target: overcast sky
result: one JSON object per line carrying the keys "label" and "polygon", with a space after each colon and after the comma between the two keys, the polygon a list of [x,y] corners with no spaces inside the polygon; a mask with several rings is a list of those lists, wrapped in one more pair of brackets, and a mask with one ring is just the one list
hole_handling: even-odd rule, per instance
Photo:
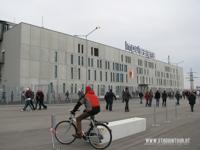
{"label": "overcast sky", "polygon": [[[88,39],[108,45],[123,49],[125,40],[134,45],[138,45],[143,48],[151,51],[155,53],[157,59],[167,62],[168,55],[170,55],[172,63],[177,63],[184,60],[184,62],[179,64],[184,70],[184,76],[186,77],[191,68],[196,72],[195,76],[200,76],[200,0],[0,0],[1,7],[0,12],[0,20],[4,20],[17,23],[24,22],[40,26],[42,25],[42,15],[43,17],[43,23],[44,27],[69,34],[86,34],[97,26],[102,27],[87,38]],[[200,84],[200,79],[195,79],[195,86]],[[185,78],[185,86],[189,88],[189,82]]]}

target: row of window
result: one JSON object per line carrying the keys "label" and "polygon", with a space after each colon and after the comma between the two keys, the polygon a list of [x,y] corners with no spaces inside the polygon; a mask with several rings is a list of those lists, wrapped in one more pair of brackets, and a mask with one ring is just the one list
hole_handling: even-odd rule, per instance
{"label": "row of window", "polygon": [[[178,82],[173,80],[160,79],[156,79],[156,84],[159,86],[177,86],[178,84]],[[154,80],[153,77],[138,76],[137,77],[137,84],[154,84]]]}
{"label": "row of window", "polygon": [[[125,56],[125,62],[127,63],[131,63],[131,57],[129,56]],[[121,62],[123,62],[124,58],[123,60],[124,56],[122,54],[121,57]]]}
{"label": "row of window", "polygon": [[154,67],[154,63],[153,62],[149,62],[145,60],[144,62],[144,66],[143,63],[143,60],[142,59],[138,59],[138,66],[143,66],[147,68],[151,68],[152,69],[156,68],[156,63]]}
{"label": "row of window", "polygon": [[140,75],[144,74],[145,75],[149,75],[149,69],[145,69],[138,67],[137,68],[137,74],[142,74]]}
{"label": "row of window", "polygon": [[[99,49],[97,48],[91,47],[91,56],[97,56],[98,58],[99,54]],[[82,53],[83,55],[84,51],[84,45],[82,44],[78,44],[78,53]]]}
{"label": "row of window", "polygon": [[[127,65],[122,64],[118,63],[114,63],[113,61],[113,70],[127,72]],[[97,59],[96,62],[97,68],[101,68],[102,70],[103,66],[103,60],[99,59]],[[78,56],[78,63],[79,67],[80,65],[84,66],[84,57],[82,56]],[[88,58],[88,67],[94,67],[94,58]],[[110,67],[110,63],[109,61],[105,61],[105,69],[108,69],[109,71]],[[71,54],[71,63],[73,66],[74,62],[74,56],[75,55]]]}
{"label": "row of window", "polygon": [[[122,73],[117,73],[111,72],[110,75],[110,82],[124,82],[124,74]],[[99,71],[99,80],[102,81],[103,81],[103,72],[101,71]],[[71,79],[74,79],[74,71],[75,71],[73,67],[71,67]],[[92,72],[89,68],[87,78],[90,82],[91,78],[91,72]],[[81,68],[78,68],[78,79],[81,80]],[[97,81],[97,71],[95,70],[93,71],[94,75],[94,81]],[[105,80],[107,83],[108,79],[108,72],[105,72]],[[128,78],[126,73],[126,82],[128,82]],[[57,77],[56,75],[55,77]],[[57,70],[57,67],[56,68]]]}
{"label": "row of window", "polygon": [[175,74],[167,73],[169,72],[166,73],[158,71],[155,71],[155,77],[158,77],[161,78],[159,77],[164,78],[170,79],[168,78],[172,79],[175,79],[176,75]]}
{"label": "row of window", "polygon": [[149,77],[145,76],[147,77],[143,76],[137,76],[137,84],[153,84],[154,82],[153,77]]}

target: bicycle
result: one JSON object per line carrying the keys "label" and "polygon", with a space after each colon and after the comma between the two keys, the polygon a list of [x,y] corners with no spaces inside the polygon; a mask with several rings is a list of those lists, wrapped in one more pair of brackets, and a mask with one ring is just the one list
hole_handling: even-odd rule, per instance
{"label": "bicycle", "polygon": [[[90,145],[96,149],[104,149],[108,147],[111,144],[112,140],[112,134],[111,129],[107,126],[108,124],[108,122],[99,122],[94,119],[94,116],[92,116],[88,119],[90,122],[90,124],[88,130],[84,133],[83,131],[83,139],[88,142],[90,143]],[[75,125],[76,120],[75,119],[75,115],[71,114],[68,120],[61,121],[56,124],[55,129],[55,137],[59,143],[68,145],[69,144],[73,143],[76,139],[77,138],[72,135],[76,134],[77,130],[77,129]]]}

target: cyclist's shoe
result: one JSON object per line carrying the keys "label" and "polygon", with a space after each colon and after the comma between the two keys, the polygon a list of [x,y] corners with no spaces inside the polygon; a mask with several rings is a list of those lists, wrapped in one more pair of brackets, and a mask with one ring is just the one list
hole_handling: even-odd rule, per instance
{"label": "cyclist's shoe", "polygon": [[81,138],[84,137],[80,134],[73,134],[72,136],[76,138]]}

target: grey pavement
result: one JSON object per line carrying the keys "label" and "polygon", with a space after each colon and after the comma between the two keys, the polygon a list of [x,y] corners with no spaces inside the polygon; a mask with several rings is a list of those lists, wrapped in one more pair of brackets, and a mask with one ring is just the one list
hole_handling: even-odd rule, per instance
{"label": "grey pavement", "polygon": [[[156,123],[160,125],[158,127],[152,126],[152,124],[155,124],[153,117],[154,110],[153,107],[149,108],[144,106],[144,104],[139,104],[139,99],[135,99],[130,101],[130,112],[124,112],[124,106],[125,104],[121,102],[121,100],[114,101],[113,107],[113,111],[111,112],[105,110],[105,104],[102,100],[101,105],[102,112],[97,115],[96,119],[102,121],[113,121],[133,117],[143,117],[147,119],[147,127],[146,131],[121,139],[112,142],[110,146],[106,149],[110,150],[117,149],[127,150],[131,150],[135,149],[139,150],[200,150],[200,104],[198,99],[196,104],[194,110],[194,112],[190,112],[190,108],[187,100],[180,100],[180,106],[177,106],[177,118],[175,111],[175,100],[167,100],[167,113],[168,117],[166,120],[166,108],[162,107],[156,108]],[[69,111],[73,108],[74,104],[70,103],[66,104],[54,105],[48,105],[48,110],[33,111],[19,112],[23,105],[0,105],[0,150],[49,150],[53,149],[52,147],[50,129],[51,118],[51,114],[55,114],[57,122],[69,118]],[[190,143],[186,145],[181,145],[177,144],[169,145],[153,144],[149,145],[144,141],[148,138],[190,138]],[[69,145],[62,145],[57,142],[55,146],[57,150],[66,150],[71,149],[76,150],[80,149],[84,150],[93,149],[90,145],[82,140],[76,140],[75,142]],[[83,122],[85,129],[87,126],[87,121]]]}

